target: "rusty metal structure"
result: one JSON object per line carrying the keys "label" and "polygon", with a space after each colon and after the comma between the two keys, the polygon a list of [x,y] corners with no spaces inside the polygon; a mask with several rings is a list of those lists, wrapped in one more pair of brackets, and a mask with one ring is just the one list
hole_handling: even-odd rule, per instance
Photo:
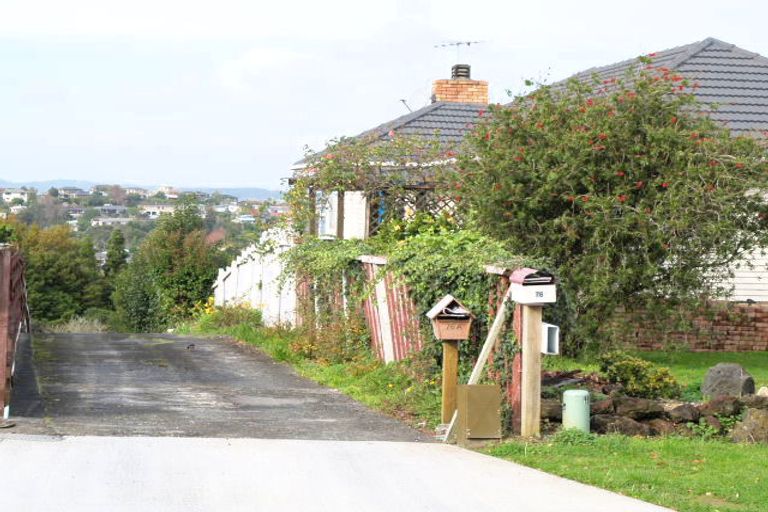
{"label": "rusty metal structure", "polygon": [[371,337],[372,346],[378,357],[385,362],[404,360],[412,352],[421,350],[424,343],[424,338],[420,327],[420,316],[405,284],[396,279],[391,271],[385,268],[386,258],[374,256],[364,256],[359,259],[363,266],[365,277],[368,283],[375,284],[374,290],[364,301],[364,313]]}
{"label": "rusty metal structure", "polygon": [[30,324],[30,318],[27,297],[24,262],[18,250],[10,246],[0,246],[0,406],[3,412],[3,416],[7,418],[9,411],[9,407],[13,383],[14,365],[16,349],[20,335],[25,332],[29,332]]}

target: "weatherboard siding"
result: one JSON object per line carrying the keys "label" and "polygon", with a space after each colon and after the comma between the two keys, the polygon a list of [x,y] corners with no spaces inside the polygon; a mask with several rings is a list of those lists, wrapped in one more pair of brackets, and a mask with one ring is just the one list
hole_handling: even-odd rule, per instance
{"label": "weatherboard siding", "polygon": [[734,267],[734,276],[727,281],[733,288],[732,294],[728,299],[732,301],[739,302],[750,300],[768,303],[768,255],[765,254],[765,250],[759,250],[750,254],[744,259],[745,263],[740,264]]}

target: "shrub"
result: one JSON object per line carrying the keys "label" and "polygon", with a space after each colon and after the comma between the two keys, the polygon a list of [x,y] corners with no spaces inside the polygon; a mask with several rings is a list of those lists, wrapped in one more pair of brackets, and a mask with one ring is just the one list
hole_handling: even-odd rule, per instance
{"label": "shrub", "polygon": [[667,367],[656,367],[653,363],[619,351],[615,351],[600,356],[600,369],[611,382],[621,384],[628,395],[637,397],[650,398],[666,397],[670,398],[679,396],[681,391],[680,386]]}
{"label": "shrub", "polygon": [[132,259],[115,278],[113,300],[120,322],[129,330],[143,332],[163,330],[175,322],[192,316],[195,304],[207,299],[216,276],[217,269],[222,262],[222,254],[207,237],[197,206],[189,200],[179,204],[174,214],[162,216],[156,227],[144,240]]}
{"label": "shrub", "polygon": [[553,437],[553,441],[558,444],[573,446],[591,445],[595,443],[598,437],[594,433],[584,432],[580,430],[571,428],[558,431]]}
{"label": "shrub", "polygon": [[231,327],[242,324],[248,325],[254,327],[258,327],[262,325],[262,314],[260,310],[252,308],[246,305],[216,307],[212,311],[203,314],[200,318],[200,323],[203,327],[218,328],[222,328]]}
{"label": "shrub", "polygon": [[102,333],[109,331],[109,326],[105,323],[96,318],[89,318],[82,316],[76,316],[64,321],[55,322],[50,324],[46,327],[46,331],[56,333]]}
{"label": "shrub", "polygon": [[622,307],[673,309],[675,302],[696,303],[702,297],[719,295],[734,258],[765,243],[766,205],[762,195],[752,191],[768,189],[765,150],[759,137],[736,136],[700,112],[711,110],[710,106],[696,104],[693,83],[644,57],[627,76],[589,83],[574,81],[559,87],[543,87],[502,107],[492,106],[467,140],[469,148],[460,155],[457,171],[452,175],[452,190],[460,208],[484,233],[508,242],[515,253],[548,258],[563,277],[557,293],[568,298],[575,328],[564,332],[571,342],[600,345],[612,339],[601,330],[607,320]]}

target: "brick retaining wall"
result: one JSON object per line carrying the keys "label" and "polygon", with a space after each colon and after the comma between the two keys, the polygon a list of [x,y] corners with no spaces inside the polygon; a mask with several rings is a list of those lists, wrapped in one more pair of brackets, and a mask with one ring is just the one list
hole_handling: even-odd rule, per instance
{"label": "brick retaining wall", "polygon": [[621,326],[614,329],[616,336],[628,343],[643,349],[657,349],[674,345],[684,345],[695,351],[768,351],[768,301],[751,304],[741,303],[718,302],[710,304],[707,310],[689,313],[681,312],[680,318],[686,319],[687,327],[673,326],[671,321],[662,322],[637,312],[621,314],[616,324]]}

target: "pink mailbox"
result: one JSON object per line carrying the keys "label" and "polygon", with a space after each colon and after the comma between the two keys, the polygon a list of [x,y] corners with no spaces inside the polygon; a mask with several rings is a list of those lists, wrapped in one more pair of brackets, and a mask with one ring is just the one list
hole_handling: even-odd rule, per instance
{"label": "pink mailbox", "polygon": [[530,268],[521,268],[512,272],[510,276],[511,294],[511,298],[515,303],[530,305],[552,303],[556,302],[556,284],[554,276],[547,272]]}

